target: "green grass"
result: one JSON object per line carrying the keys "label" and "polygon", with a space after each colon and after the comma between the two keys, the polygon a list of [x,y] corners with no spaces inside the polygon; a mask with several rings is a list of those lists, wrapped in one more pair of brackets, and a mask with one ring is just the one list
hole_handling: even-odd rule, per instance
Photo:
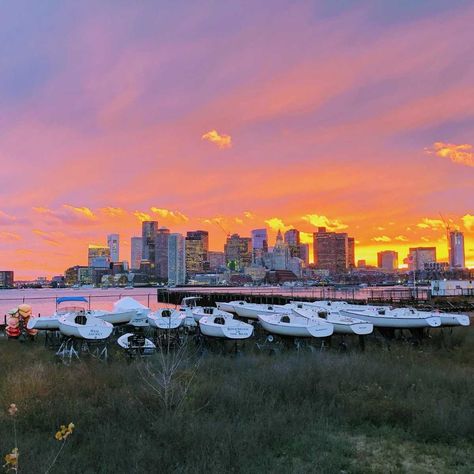
{"label": "green grass", "polygon": [[[199,472],[214,473],[230,472],[255,473],[269,472],[368,473],[429,473],[474,473],[474,329],[460,329],[442,338],[438,335],[420,347],[398,342],[388,348],[371,343],[366,351],[302,353],[286,352],[272,356],[247,353],[237,357],[210,354],[202,359],[181,411],[164,410],[159,400],[138,375],[136,362],[129,364],[119,357],[105,363],[87,359],[67,367],[56,361],[54,355],[39,344],[26,344],[0,339],[0,405],[5,408],[0,414],[0,452],[5,454],[13,447],[11,418],[5,413],[9,403],[16,403],[19,409],[17,421],[20,473],[43,473],[60,444],[53,437],[59,425],[74,421],[76,428],[52,472],[85,473]],[[192,376],[192,367],[182,367],[185,378]]]}

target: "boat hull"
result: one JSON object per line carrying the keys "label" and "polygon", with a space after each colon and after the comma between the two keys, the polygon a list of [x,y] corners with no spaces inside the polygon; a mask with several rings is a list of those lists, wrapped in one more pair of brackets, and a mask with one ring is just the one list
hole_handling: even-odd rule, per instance
{"label": "boat hull", "polygon": [[173,310],[163,309],[153,313],[148,314],[148,323],[151,327],[162,330],[172,330],[177,329],[184,324],[186,317],[185,313]]}
{"label": "boat hull", "polygon": [[284,336],[310,338],[318,338],[331,336],[333,334],[334,328],[332,324],[324,321],[318,322],[308,319],[306,323],[281,323],[275,318],[269,317],[265,315],[259,315],[258,318],[261,325],[266,331],[277,335]]}
{"label": "boat hull", "polygon": [[465,327],[470,326],[470,320],[469,316],[460,314],[438,313],[441,320],[441,324],[444,326],[463,326]]}
{"label": "boat hull", "polygon": [[232,319],[226,320],[224,324],[216,324],[214,321],[214,317],[204,316],[199,321],[200,332],[204,335],[210,337],[237,340],[247,339],[251,337],[254,329],[252,325],[244,323],[240,321]]}
{"label": "boat hull", "polygon": [[439,316],[418,317],[418,318],[413,317],[372,315],[362,312],[356,312],[342,310],[340,314],[350,317],[356,318],[373,324],[374,327],[381,327],[399,329],[411,329],[435,327],[441,327],[441,320]]}
{"label": "boat hull", "polygon": [[107,322],[89,316],[84,318],[88,321],[84,324],[79,324],[75,322],[76,315],[68,315],[59,318],[59,331],[66,336],[90,340],[100,340],[107,339],[112,333],[113,329],[113,325]]}

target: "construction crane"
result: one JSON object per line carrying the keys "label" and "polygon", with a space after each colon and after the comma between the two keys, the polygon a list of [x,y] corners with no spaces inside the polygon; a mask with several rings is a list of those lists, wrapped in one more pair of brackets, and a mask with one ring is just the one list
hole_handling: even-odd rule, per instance
{"label": "construction crane", "polygon": [[444,224],[446,232],[447,245],[448,249],[448,259],[450,266],[451,264],[451,254],[452,252],[450,234],[450,230],[451,230],[449,222],[446,221],[440,211],[439,213],[440,217]]}
{"label": "construction crane", "polygon": [[214,219],[214,221],[219,227],[226,235],[227,238],[231,237],[230,236],[230,232],[227,231],[222,224],[221,225],[220,219]]}

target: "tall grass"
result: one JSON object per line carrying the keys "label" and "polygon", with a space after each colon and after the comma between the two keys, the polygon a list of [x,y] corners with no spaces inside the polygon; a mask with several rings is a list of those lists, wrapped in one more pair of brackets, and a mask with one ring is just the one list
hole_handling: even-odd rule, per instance
{"label": "tall grass", "polygon": [[240,358],[210,354],[202,359],[181,409],[177,411],[166,409],[158,396],[144,384],[137,367],[139,361],[128,364],[118,357],[106,364],[86,359],[68,367],[56,362],[52,354],[39,345],[0,340],[0,406],[6,408],[0,414],[0,453],[6,453],[12,448],[11,429],[5,410],[11,402],[18,406],[17,430],[22,473],[45,472],[48,456],[55,448],[54,432],[65,420],[75,422],[76,429],[52,472],[87,473],[182,472],[335,472],[474,472],[474,330],[458,330],[441,338],[438,334],[418,348],[402,342],[393,344],[390,349],[369,344],[367,351],[300,353],[289,351],[273,356],[245,353]]}

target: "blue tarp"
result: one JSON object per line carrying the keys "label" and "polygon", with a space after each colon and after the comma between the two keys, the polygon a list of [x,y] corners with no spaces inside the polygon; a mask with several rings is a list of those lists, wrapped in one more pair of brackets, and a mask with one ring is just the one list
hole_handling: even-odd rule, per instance
{"label": "blue tarp", "polygon": [[83,302],[87,303],[88,302],[87,298],[79,296],[78,297],[74,296],[70,296],[68,297],[60,297],[56,298],[56,304],[59,304],[65,302]]}

